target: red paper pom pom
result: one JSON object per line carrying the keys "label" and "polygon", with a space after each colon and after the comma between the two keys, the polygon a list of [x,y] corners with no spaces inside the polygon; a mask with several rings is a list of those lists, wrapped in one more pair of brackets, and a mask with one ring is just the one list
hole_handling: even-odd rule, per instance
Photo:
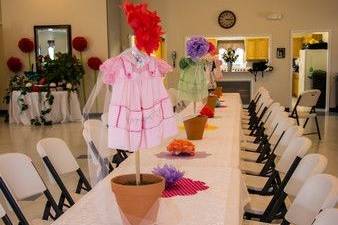
{"label": "red paper pom pom", "polygon": [[102,61],[97,57],[90,57],[87,62],[87,65],[92,69],[96,71],[100,69],[99,68],[102,63]]}
{"label": "red paper pom pom", "polygon": [[148,9],[148,5],[146,3],[134,4],[130,3],[126,1],[123,5],[123,9],[125,14],[127,18],[128,23],[133,30],[135,35],[136,45],[137,48],[144,51],[148,54],[150,54],[159,48],[160,39],[162,34],[164,33],[160,24],[161,21],[159,17],[156,12],[153,12]]}
{"label": "red paper pom pom", "polygon": [[209,47],[208,54],[209,52],[212,56],[216,55],[217,51],[217,50],[214,44],[210,42],[209,43]]}
{"label": "red paper pom pom", "polygon": [[214,110],[209,107],[210,106],[205,105],[200,112],[200,115],[207,116],[209,118],[210,118],[214,117]]}
{"label": "red paper pom pom", "polygon": [[29,53],[33,51],[34,49],[34,45],[33,41],[28,38],[23,38],[19,40],[18,45],[19,49],[23,52],[25,53]]}
{"label": "red paper pom pom", "polygon": [[86,50],[88,44],[87,40],[83,37],[77,36],[79,37],[75,37],[72,42],[72,45],[74,49],[80,52],[84,51],[85,50]]}
{"label": "red paper pom pom", "polygon": [[7,65],[9,69],[10,70],[15,73],[16,73],[22,70],[23,66],[23,65],[20,59],[16,57],[10,57],[7,62]]}

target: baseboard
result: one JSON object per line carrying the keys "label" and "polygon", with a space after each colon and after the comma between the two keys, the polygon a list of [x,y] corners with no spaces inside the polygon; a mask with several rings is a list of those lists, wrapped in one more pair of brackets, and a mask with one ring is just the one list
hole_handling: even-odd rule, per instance
{"label": "baseboard", "polygon": [[0,117],[6,117],[4,116],[8,115],[8,110],[0,110]]}
{"label": "baseboard", "polygon": [[336,108],[331,108],[330,107],[329,112],[338,112],[338,107],[334,107]]}

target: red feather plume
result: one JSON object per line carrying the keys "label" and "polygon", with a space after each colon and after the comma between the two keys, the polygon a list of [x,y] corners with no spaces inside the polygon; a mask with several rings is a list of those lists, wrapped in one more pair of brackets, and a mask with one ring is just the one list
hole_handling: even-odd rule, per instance
{"label": "red feather plume", "polygon": [[159,17],[156,12],[153,12],[148,9],[148,5],[146,3],[134,4],[125,1],[123,5],[123,9],[125,14],[127,18],[128,23],[134,32],[136,43],[136,47],[141,50],[145,51],[147,54],[151,54],[151,53],[159,48],[160,39],[162,34],[164,33],[160,24],[161,21]]}

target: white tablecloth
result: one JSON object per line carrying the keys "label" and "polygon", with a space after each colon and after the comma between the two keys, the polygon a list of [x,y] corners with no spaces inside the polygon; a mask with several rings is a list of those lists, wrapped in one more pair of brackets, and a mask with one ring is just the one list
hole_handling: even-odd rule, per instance
{"label": "white tablecloth", "polygon": [[[241,104],[239,94],[224,94],[224,104],[229,107],[216,109],[216,118],[207,120],[212,129],[206,131],[203,140],[198,141],[194,141],[197,151],[195,158],[168,158],[165,153],[167,142],[160,146],[150,150],[146,150],[141,153],[141,168],[142,172],[151,172],[154,167],[167,163],[185,171],[185,177],[205,182],[209,188],[194,195],[168,198],[161,199],[157,225],[237,225],[241,224],[245,206],[250,199],[239,168],[240,134],[240,120]],[[78,202],[56,221],[52,225],[118,225],[122,224],[117,204],[111,189],[110,181],[113,176],[134,172],[134,155],[131,155],[123,164],[95,186],[92,191],[87,194]],[[185,134],[182,129],[177,138],[184,138]]]}
{"label": "white tablecloth", "polygon": [[[67,91],[56,91],[51,93],[54,97],[54,101],[51,107],[51,112],[44,117],[48,120],[50,120],[54,123],[63,123],[73,121],[79,121],[82,119],[80,105],[77,94],[73,92],[68,93]],[[11,99],[9,107],[9,122],[18,124],[31,125],[31,119],[39,118],[43,102],[45,98],[46,92],[35,92],[27,93],[24,97],[25,104],[28,104],[28,109],[22,112],[18,103],[18,99],[20,95],[20,91],[13,91],[11,95]]]}

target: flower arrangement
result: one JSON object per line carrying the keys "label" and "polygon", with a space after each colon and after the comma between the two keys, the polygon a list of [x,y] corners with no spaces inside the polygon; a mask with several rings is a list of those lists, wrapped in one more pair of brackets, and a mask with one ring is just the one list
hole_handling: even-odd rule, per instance
{"label": "flower arrangement", "polygon": [[194,38],[189,39],[186,44],[187,55],[193,59],[197,59],[202,57],[209,52],[209,44],[207,40],[203,37],[192,37]]}
{"label": "flower arrangement", "polygon": [[101,59],[97,57],[91,57],[87,60],[87,64],[89,67],[90,68],[95,71],[98,71],[100,66],[102,63]]}
{"label": "flower arrangement", "polygon": [[175,140],[171,141],[167,147],[167,151],[171,153],[173,155],[185,155],[194,156],[195,154],[195,145],[191,142],[187,140],[173,139]]}
{"label": "flower arrangement", "polygon": [[215,56],[217,52],[217,49],[213,43],[209,42],[208,41],[209,47],[208,52],[211,56]]}
{"label": "flower arrangement", "polygon": [[200,112],[200,115],[203,115],[208,117],[209,118],[213,118],[214,116],[214,110],[207,105],[205,105]]}
{"label": "flower arrangement", "polygon": [[72,45],[75,50],[81,53],[82,52],[86,50],[88,46],[88,42],[87,42],[86,38],[85,38],[81,36],[79,36],[75,37],[72,41]]}
{"label": "flower arrangement", "polygon": [[19,49],[24,53],[31,53],[34,49],[34,43],[31,39],[27,38],[23,38],[19,40],[18,45]]}
{"label": "flower arrangement", "polygon": [[84,69],[82,65],[78,59],[74,56],[64,53],[57,53],[55,58],[54,60],[48,59],[47,60],[44,67],[44,74],[49,84],[50,83],[57,83],[62,82],[66,84],[67,82],[72,84],[75,85],[75,84],[79,84],[84,75]]}
{"label": "flower arrangement", "polygon": [[27,38],[23,38],[19,40],[18,45],[19,49],[24,53],[27,53],[28,55],[28,63],[30,69],[32,65],[31,61],[31,57],[30,55],[32,51],[33,53],[34,47],[34,43],[31,39]]}
{"label": "flower arrangement", "polygon": [[166,189],[173,187],[183,176],[184,174],[185,173],[177,169],[173,166],[165,164],[163,167],[161,167],[159,166],[154,168],[152,172],[156,175],[158,175],[164,177],[165,181],[165,185]]}
{"label": "flower arrangement", "polygon": [[20,59],[16,57],[10,57],[7,62],[7,67],[8,65],[9,70],[15,73],[17,73],[21,71],[23,67],[23,65]]}
{"label": "flower arrangement", "polygon": [[161,37],[164,33],[160,24],[161,21],[159,17],[156,12],[153,12],[148,9],[148,5],[146,3],[134,4],[125,1],[123,5],[123,9],[125,14],[127,18],[128,23],[133,30],[135,35],[135,43],[137,48],[149,54],[158,49]]}
{"label": "flower arrangement", "polygon": [[224,54],[222,56],[223,60],[228,63],[228,62],[230,63],[234,63],[237,59],[239,56],[235,54],[235,50],[231,48],[228,48]]}

